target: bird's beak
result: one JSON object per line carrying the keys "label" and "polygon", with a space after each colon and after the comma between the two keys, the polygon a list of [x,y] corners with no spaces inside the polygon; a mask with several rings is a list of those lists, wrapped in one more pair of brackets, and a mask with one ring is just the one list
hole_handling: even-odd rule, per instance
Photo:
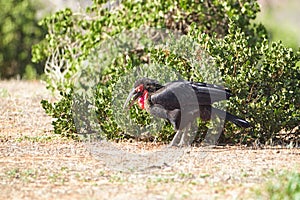
{"label": "bird's beak", "polygon": [[124,110],[127,106],[127,105],[132,98],[132,100],[131,102],[128,107],[129,109],[135,102],[142,94],[143,93],[137,92],[136,93],[136,89],[133,89],[129,94],[124,104],[123,108]]}

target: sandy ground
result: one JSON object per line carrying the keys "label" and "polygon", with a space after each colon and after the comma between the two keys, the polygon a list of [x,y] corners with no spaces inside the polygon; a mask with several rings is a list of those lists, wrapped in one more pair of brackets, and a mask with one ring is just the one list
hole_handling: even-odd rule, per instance
{"label": "sandy ground", "polygon": [[233,147],[207,147],[191,148],[179,150],[166,148],[157,144],[145,143],[83,143],[61,138],[52,133],[51,118],[46,115],[40,105],[41,99],[49,99],[53,98],[40,82],[8,81],[1,81],[0,86],[0,172],[0,199],[255,199],[255,190],[259,188],[274,175],[286,171],[300,171],[300,149],[281,149],[277,148],[259,149],[254,149],[237,146]]}

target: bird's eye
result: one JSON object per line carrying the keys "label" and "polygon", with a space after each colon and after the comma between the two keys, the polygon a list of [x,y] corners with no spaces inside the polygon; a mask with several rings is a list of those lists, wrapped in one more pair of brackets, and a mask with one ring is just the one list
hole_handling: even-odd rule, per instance
{"label": "bird's eye", "polygon": [[142,92],[144,90],[144,86],[142,85],[141,85],[136,88],[136,92]]}

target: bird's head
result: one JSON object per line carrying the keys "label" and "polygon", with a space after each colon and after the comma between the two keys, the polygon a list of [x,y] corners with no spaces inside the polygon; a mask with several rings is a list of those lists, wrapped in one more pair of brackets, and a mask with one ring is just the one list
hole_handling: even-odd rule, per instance
{"label": "bird's head", "polygon": [[138,105],[139,105],[141,109],[145,109],[145,103],[150,95],[164,86],[161,85],[155,80],[147,78],[142,78],[140,79],[139,79],[135,82],[134,87],[129,94],[124,104],[124,108],[126,108],[128,103],[132,99],[131,103],[129,104],[129,108],[136,102],[134,101],[138,101]]}

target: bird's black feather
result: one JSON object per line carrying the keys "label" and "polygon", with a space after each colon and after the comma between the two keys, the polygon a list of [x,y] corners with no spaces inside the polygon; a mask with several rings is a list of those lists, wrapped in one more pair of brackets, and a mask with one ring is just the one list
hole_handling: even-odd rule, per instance
{"label": "bird's black feather", "polygon": [[162,106],[168,110],[179,109],[183,107],[189,106],[210,105],[216,102],[224,100],[228,100],[231,95],[230,91],[223,87],[215,85],[203,83],[198,83],[186,81],[175,81],[169,83],[165,85],[160,89],[151,95],[150,100],[151,104],[158,104]]}
{"label": "bird's black feather", "polygon": [[[222,110],[213,107],[212,104],[219,101],[228,100],[231,96],[231,91],[228,89],[222,86],[211,84],[198,82],[194,82],[181,80],[170,82],[164,85],[162,85],[155,80],[147,78],[143,78],[136,81],[133,88],[142,88],[148,92],[145,109],[152,115],[160,118],[165,119],[171,123],[177,131],[177,132],[171,144],[173,145],[177,142],[178,136],[181,130],[185,129],[198,117],[205,121],[217,116],[228,121],[230,121],[239,126],[246,128],[250,127],[249,122]],[[130,94],[126,101],[127,103],[133,94],[135,99],[139,98],[144,93],[140,91],[138,92],[134,89]],[[181,143],[185,140],[183,139],[180,143]]]}

